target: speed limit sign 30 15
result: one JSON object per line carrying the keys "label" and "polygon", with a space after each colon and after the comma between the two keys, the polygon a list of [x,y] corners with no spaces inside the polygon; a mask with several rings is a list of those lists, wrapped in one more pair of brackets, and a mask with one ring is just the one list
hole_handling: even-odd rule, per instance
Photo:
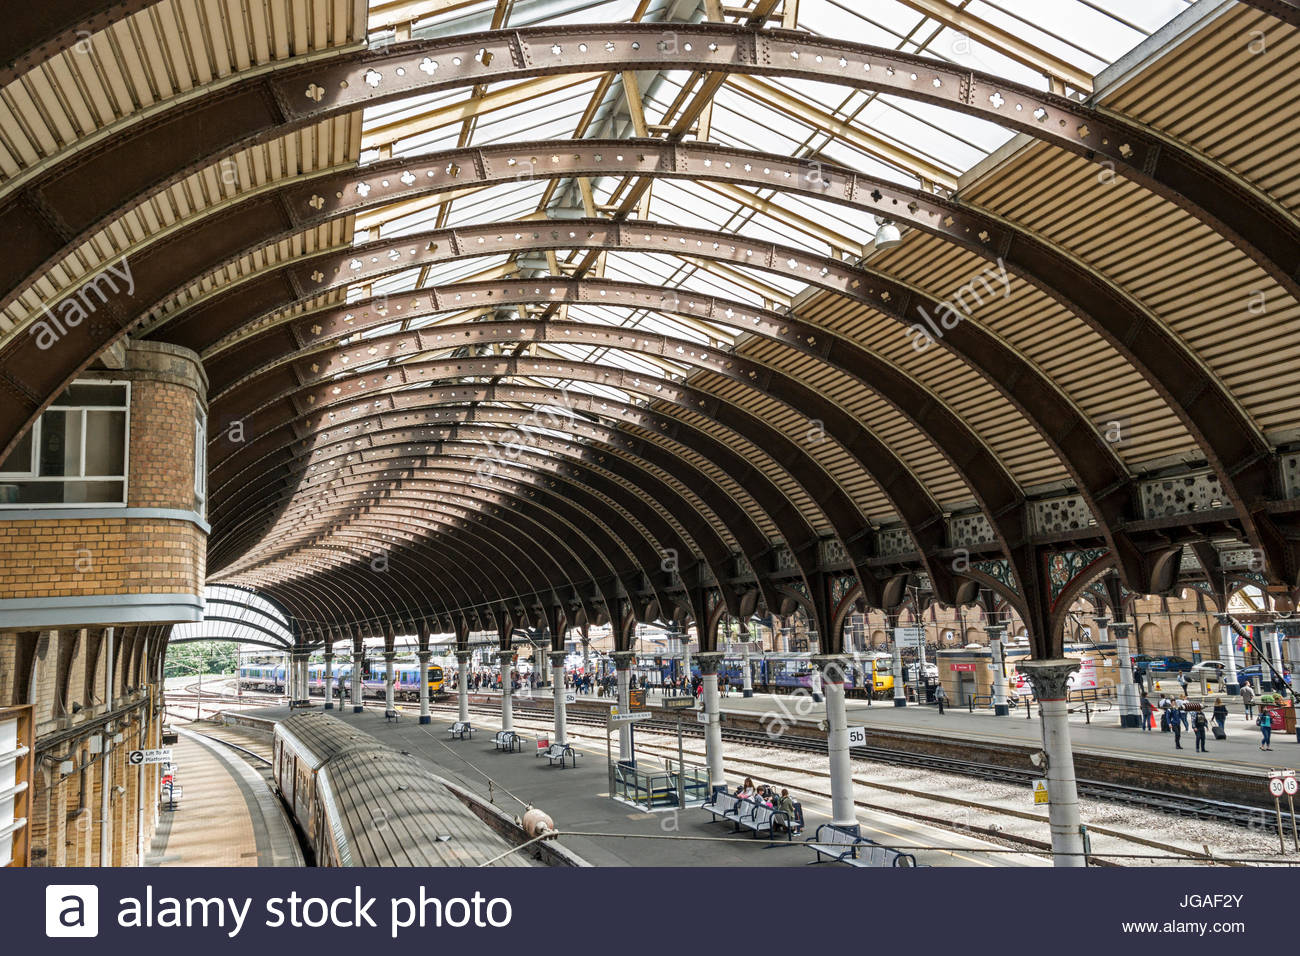
{"label": "speed limit sign 30 15", "polygon": [[1284,792],[1289,796],[1295,796],[1300,789],[1300,783],[1295,775],[1290,775],[1282,778]]}
{"label": "speed limit sign 30 15", "polygon": [[1285,789],[1285,785],[1282,778],[1271,778],[1269,781],[1269,790],[1271,794],[1276,797],[1282,796]]}

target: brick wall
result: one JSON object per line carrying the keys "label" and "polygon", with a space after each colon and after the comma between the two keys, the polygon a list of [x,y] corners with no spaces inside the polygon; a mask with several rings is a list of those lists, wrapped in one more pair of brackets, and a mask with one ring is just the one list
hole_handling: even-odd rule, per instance
{"label": "brick wall", "polygon": [[[122,516],[80,520],[60,518],[58,510],[50,509],[48,519],[0,521],[0,599],[54,598],[122,594],[177,593],[201,594],[205,575],[206,535],[196,524],[187,520]],[[205,408],[207,382],[196,355],[186,350],[159,343],[135,343],[128,349],[126,369],[86,373],[86,378],[131,381],[131,402],[127,507],[195,512],[194,469],[195,410]]]}
{"label": "brick wall", "polygon": [[0,599],[72,596],[182,592],[200,594],[205,576],[206,534],[190,521],[158,519],[104,518],[84,521],[58,520],[0,521]]}

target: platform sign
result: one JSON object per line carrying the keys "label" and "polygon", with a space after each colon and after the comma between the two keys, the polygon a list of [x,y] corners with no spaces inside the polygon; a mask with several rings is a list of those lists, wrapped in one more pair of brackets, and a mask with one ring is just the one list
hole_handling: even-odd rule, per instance
{"label": "platform sign", "polygon": [[673,696],[663,698],[662,705],[667,709],[693,709],[696,705],[696,698],[693,696]]}
{"label": "platform sign", "polygon": [[646,692],[643,688],[629,689],[629,707],[633,710],[643,710],[646,706]]}
{"label": "platform sign", "polygon": [[1035,805],[1050,803],[1049,793],[1046,780],[1034,780],[1033,786],[1034,800]]}
{"label": "platform sign", "polygon": [[635,722],[651,718],[654,715],[648,711],[641,711],[625,713],[618,713],[617,710],[611,710],[608,719],[609,726],[618,726],[627,723]]}
{"label": "platform sign", "polygon": [[128,753],[128,761],[130,765],[153,764],[170,764],[173,760],[173,750],[169,748],[156,749],[133,750]]}
{"label": "platform sign", "polygon": [[847,730],[849,747],[860,747],[865,746],[867,737],[865,727],[849,727]]}
{"label": "platform sign", "polygon": [[697,712],[697,722],[704,724],[709,723],[709,713],[702,709]]}
{"label": "platform sign", "polygon": [[575,704],[577,700],[577,694],[573,691],[565,691],[563,698],[565,704]]}
{"label": "platform sign", "polygon": [[925,628],[918,626],[894,627],[894,641],[900,647],[922,647],[925,643]]}

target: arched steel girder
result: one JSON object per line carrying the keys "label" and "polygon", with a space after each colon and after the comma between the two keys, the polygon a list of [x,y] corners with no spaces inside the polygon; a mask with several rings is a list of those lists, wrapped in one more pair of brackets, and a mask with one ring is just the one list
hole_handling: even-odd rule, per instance
{"label": "arched steel girder", "polygon": [[201,635],[179,638],[169,635],[167,645],[205,641],[216,641],[255,645],[278,651],[283,651],[292,649],[294,645],[274,642],[267,640],[263,640],[212,635],[207,636]]}
{"label": "arched steel girder", "polygon": [[[598,490],[570,479],[553,461],[540,455],[529,455],[530,468],[498,463],[497,471],[510,474],[511,479],[495,475],[475,482],[475,488],[501,486],[505,497],[518,499],[521,504],[539,507],[570,527],[570,535],[593,535],[593,554],[601,556],[630,594],[640,591],[639,581],[629,575],[644,575],[656,593],[662,591],[661,570],[663,556],[658,543],[601,496]],[[422,473],[450,471],[467,479],[475,475],[471,464],[481,447],[465,443],[448,443],[438,453],[457,462],[449,467],[439,461],[429,462],[426,455],[404,456],[396,461],[408,468],[398,487],[404,490],[417,487]],[[343,479],[344,486],[369,481],[374,474],[393,468],[393,463],[380,460],[367,463]],[[570,587],[584,579],[581,573],[576,581],[560,564],[565,579],[543,578],[548,587]],[[557,477],[564,482],[582,508],[552,490]],[[667,540],[684,550],[690,549],[664,521],[659,531],[672,536]],[[380,514],[384,509],[403,507],[391,499],[376,504],[371,514]],[[291,508],[285,517],[292,522],[307,508]],[[619,555],[631,556],[633,568],[620,567]],[[504,592],[509,592],[511,578],[503,576],[500,583]],[[588,560],[585,574],[602,565]],[[566,539],[543,542],[554,548]],[[352,507],[349,502],[337,506],[344,513]],[[459,465],[461,459],[471,462],[470,466]],[[552,477],[541,476],[544,470]]]}
{"label": "arched steel girder", "polygon": [[[656,487],[653,475],[637,463],[644,461],[695,494],[736,541],[751,567],[761,572],[764,557],[772,547],[752,517],[706,472],[661,446],[595,421],[576,417],[555,419],[548,427],[575,436],[566,445],[566,453],[592,462],[619,475],[629,487],[639,488],[643,494]],[[396,427],[385,423],[386,415],[371,415],[351,420],[350,424],[331,431],[317,431],[305,461],[311,464],[361,436],[373,441],[388,433],[408,442],[429,442],[483,422],[515,426],[536,422],[536,414],[522,410],[477,404],[458,407],[440,405],[431,410],[416,408],[398,416],[403,423]],[[268,449],[252,464],[230,476],[210,497],[214,503],[225,498],[224,489],[231,486],[233,496],[246,486],[263,487],[269,474],[301,456],[301,452],[287,453],[300,443],[296,438],[286,438],[279,446]],[[708,530],[713,524],[698,514],[694,504],[668,485],[668,493],[648,496],[690,529],[689,521],[696,520]],[[765,600],[774,605],[776,596],[765,574],[759,573],[757,580]],[[668,506],[674,494],[684,502],[681,507]],[[214,534],[226,536],[214,518]],[[706,536],[703,531],[692,534],[698,542]],[[252,472],[259,464],[264,470],[259,473]],[[240,547],[238,540],[230,548]]]}
{"label": "arched steel girder", "polygon": [[1253,7],[1267,13],[1280,20],[1300,29],[1300,0],[1238,0],[1243,4]]}
{"label": "arched steel girder", "polygon": [[[375,601],[377,596],[374,592],[354,587],[352,581],[332,581],[328,587],[321,581],[302,579],[296,582],[296,587],[288,592],[273,590],[268,584],[287,584],[285,580],[270,582],[256,581],[256,590],[261,594],[274,596],[289,609],[292,618],[296,621],[317,621],[323,616],[333,615],[335,620],[349,621],[367,617],[380,618],[384,616]],[[317,561],[309,555],[299,555],[297,563],[300,567],[317,567]],[[401,587],[394,578],[393,585]],[[245,580],[241,585],[249,586]]]}
{"label": "arched steel girder", "polygon": [[[0,276],[0,288],[13,289],[21,279],[144,190],[181,178],[226,153],[344,113],[427,93],[546,74],[638,70],[681,70],[795,77],[913,99],[987,120],[1116,168],[1126,176],[1177,203],[1231,239],[1300,299],[1300,225],[1255,188],[1197,153],[1139,123],[1068,98],[918,55],[800,33],[715,24],[674,24],[669,36],[660,24],[615,23],[502,30],[393,44],[378,52],[355,52],[240,80],[149,119],[132,116],[96,150],[77,152],[70,146],[28,181],[20,197],[6,196],[0,214],[4,234],[19,237],[13,263]],[[118,182],[119,189],[96,196],[95,184]]]}
{"label": "arched steel girder", "polygon": [[[725,594],[729,591],[727,566],[732,554],[712,524],[705,520],[685,498],[651,472],[631,466],[620,457],[608,455],[576,442],[539,435],[530,437],[535,446],[563,459],[572,472],[583,476],[583,481],[595,481],[600,491],[616,501],[629,491],[636,491],[638,500],[647,499],[684,529]],[[444,441],[470,441],[504,446],[507,436],[512,440],[520,434],[513,429],[477,426],[454,426],[423,430],[407,428],[368,435],[369,443],[365,452],[387,456],[403,448],[437,446]],[[326,454],[312,455],[312,465],[327,467],[346,451],[356,451],[351,442],[326,447]],[[279,513],[279,503],[267,502],[262,509]],[[692,570],[694,561],[686,561],[682,569],[683,577]]]}
{"label": "arched steel girder", "polygon": [[[238,291],[244,301],[263,298],[270,311],[351,283],[371,281],[407,268],[480,255],[563,248],[618,249],[667,253],[681,252],[771,271],[843,294],[904,322],[911,304],[935,316],[946,306],[891,278],[835,260],[768,243],[754,243],[710,232],[648,223],[612,223],[607,220],[577,220],[565,222],[492,223],[453,230],[437,230],[368,244],[344,253],[325,253],[311,259],[273,268],[210,295],[188,312],[208,318]],[[1109,546],[1120,556],[1124,570],[1139,581],[1142,559],[1127,539],[1115,540],[1113,525],[1135,507],[1132,478],[1092,424],[1060,389],[1031,363],[969,319],[958,323],[937,341],[980,372],[1040,431],[1087,497]],[[1253,506],[1234,491],[1230,498],[1249,542],[1277,558],[1270,568],[1289,567],[1290,551],[1268,517],[1259,517],[1268,501]],[[1220,479],[1232,485],[1231,475]]]}
{"label": "arched steel girder", "polygon": [[[645,492],[630,482],[621,483],[609,478],[589,460],[585,461],[579,456],[568,457],[575,446],[552,440],[538,444],[566,455],[563,464],[550,457],[521,451],[515,457],[534,463],[533,471],[558,473],[566,482],[577,483],[584,489],[584,497],[589,490],[608,499],[621,509],[628,510],[624,499],[630,498],[632,504],[639,504]],[[648,529],[656,542],[693,558],[697,550],[703,554],[709,571],[726,596],[730,593],[727,564],[730,554],[711,527],[689,512],[696,520],[687,530],[703,531],[702,541],[685,541],[656,508],[641,508],[629,514]],[[469,457],[472,463],[482,460],[483,445],[464,440],[463,435],[450,435],[433,442],[434,450],[426,450],[426,442],[420,441],[420,452],[416,457],[456,458]],[[297,496],[297,492],[285,492],[284,501],[268,501],[257,510],[275,513],[277,526],[292,526],[316,517],[310,513],[313,506],[305,502],[294,504],[290,499]],[[410,457],[411,439],[399,439],[394,444],[390,436],[389,443],[380,446],[372,445],[363,460],[368,468],[376,464],[389,468],[394,457],[406,462]],[[393,506],[406,507],[403,502],[388,497],[369,504],[372,514]],[[664,493],[657,480],[643,472],[638,476],[654,490]],[[509,432],[479,428],[477,432],[488,438],[504,437]],[[326,512],[355,506],[355,498]],[[694,560],[687,560],[683,569],[684,574],[694,570]],[[657,553],[658,564],[663,565],[663,553]],[[541,575],[525,575],[524,579],[531,580]],[[342,445],[339,454],[349,449],[350,445]],[[326,467],[337,455],[332,459],[321,459]],[[252,513],[250,520],[256,521],[258,516]],[[655,501],[667,514],[672,513]],[[281,510],[287,504],[289,511]]]}
{"label": "arched steel girder", "polygon": [[[566,568],[553,555],[565,552],[564,540],[546,535],[547,527],[529,516],[516,514],[514,530],[518,533],[520,521],[534,529],[531,534],[547,545],[541,552],[541,561],[549,565],[550,571],[544,571],[535,554],[519,551],[510,537],[511,526],[497,528],[501,520],[485,521],[473,530],[476,536],[471,542],[460,538],[450,542],[444,533],[437,546],[454,552],[460,563],[449,566],[438,560],[441,551],[412,553],[413,563],[424,571],[430,563],[438,575],[434,580],[453,578],[462,589],[462,601],[475,590],[464,585],[458,575],[464,568],[488,565],[494,570],[493,584],[508,590],[516,581],[556,581],[556,574],[565,575]],[[410,550],[409,517],[425,510],[412,504],[396,509],[356,516],[350,521],[319,535],[322,541],[336,542],[350,528],[365,526],[400,535],[406,543],[399,547],[405,552]],[[441,523],[452,529],[470,527],[477,520],[473,510],[442,504],[428,513],[441,516]],[[270,566],[293,558],[292,554],[273,554],[259,560],[251,567],[257,568]],[[434,603],[445,609],[455,605],[443,598]],[[416,606],[424,608],[429,602],[419,599]],[[347,509],[340,509],[339,517],[348,517]],[[584,568],[583,581],[592,572]],[[574,556],[573,561],[582,562],[582,558]]]}
{"label": "arched steel girder", "polygon": [[[930,554],[946,545],[943,513],[924,487],[891,449],[853,416],[800,381],[771,366],[730,353],[662,335],[577,322],[506,321],[441,327],[425,336],[413,332],[369,339],[360,347],[327,352],[299,362],[294,369],[252,379],[228,391],[211,406],[217,418],[249,419],[254,408],[308,391],[310,396],[334,376],[366,364],[368,349],[376,349],[381,357],[415,357],[426,350],[441,349],[464,342],[560,342],[656,355],[718,375],[781,402],[792,411],[820,423],[826,436],[836,443],[877,483],[912,535],[930,571],[942,581],[943,572],[930,569]],[[640,383],[649,377],[633,373],[606,373],[598,380],[613,387],[643,391],[654,399],[668,381],[661,378],[651,392]],[[447,359],[432,363],[404,363],[396,369],[452,368],[459,373],[463,359]],[[694,406],[713,393],[702,388],[687,392]],[[854,556],[855,562],[875,555],[860,551]],[[499,364],[487,358],[471,361]]]}
{"label": "arched steel girder", "polygon": [[[280,646],[287,648],[292,646],[292,638],[286,642],[280,635],[265,627],[242,619],[219,615],[205,615],[202,623],[229,623],[244,626],[279,642]],[[233,640],[235,638],[224,638]]]}
{"label": "arched steel girder", "polygon": [[[939,315],[939,305],[911,288],[886,277],[788,247],[748,242],[703,231],[640,223],[616,224],[600,220],[582,220],[566,223],[507,223],[431,232],[363,246],[345,254],[331,253],[274,269],[252,281],[258,289],[241,282],[208,298],[193,315],[202,316],[238,291],[241,303],[262,298],[261,305],[273,309],[351,282],[366,281],[430,261],[539,248],[616,248],[658,252],[680,251],[772,271],[843,293],[904,321],[909,302],[928,304],[928,312]],[[1039,429],[1071,471],[1080,490],[1101,488],[1121,506],[1106,508],[1107,498],[1092,502],[1104,535],[1112,537],[1106,514],[1121,510],[1129,494],[1114,495],[1115,489],[1126,490],[1131,482],[1125,468],[1075,406],[1035,367],[972,322],[961,322],[939,340],[986,376]],[[1023,534],[1023,529],[1001,520],[1002,530],[1014,544]],[[1094,456],[1080,460],[1079,448],[1095,450]]]}
{"label": "arched steel girder", "polygon": [[[590,416],[616,420],[660,434],[671,442],[690,448],[738,482],[771,519],[788,542],[805,542],[814,539],[813,530],[765,474],[752,466],[726,444],[686,422],[625,403],[542,387],[465,385],[387,393],[381,401],[388,412],[396,412],[449,402],[493,402],[556,405],[566,402],[569,408]],[[245,458],[251,461],[296,434],[288,425],[273,433],[251,442]],[[316,427],[328,421],[332,427],[375,414],[375,403],[369,402],[364,408],[340,409],[333,413],[334,420],[320,419]],[[755,570],[761,577],[766,568],[756,566]],[[306,427],[313,427],[307,416]]]}
{"label": "arched steel girder", "polygon": [[5,30],[0,35],[0,86],[6,85],[62,52],[73,47],[88,35],[102,30],[161,1],[159,0],[44,0],[40,3],[10,4],[5,9]]}
{"label": "arched steel girder", "polygon": [[[512,181],[522,176],[543,179],[609,175],[722,181],[812,196],[905,223],[955,243],[1029,281],[1096,331],[1147,379],[1206,452],[1207,459],[1239,489],[1242,500],[1267,499],[1272,480],[1266,440],[1224,387],[1157,316],[1081,260],[1037,235],[984,210],[839,167],[750,151],[652,140],[602,140],[505,144],[474,149],[449,150],[408,160],[392,160],[287,186],[277,197],[295,223],[281,238],[331,219],[450,189]],[[215,342],[209,321],[192,331],[166,333],[167,339],[202,352]],[[1112,481],[1106,485],[1115,501],[1098,500],[1096,512],[1113,522],[1124,510],[1129,489]]]}
{"label": "arched steel girder", "polygon": [[[214,401],[219,404],[237,378],[241,385],[260,373],[339,339],[400,321],[409,321],[448,311],[536,302],[575,302],[670,312],[733,325],[820,359],[876,393],[928,438],[967,482],[1001,541],[1015,540],[1024,532],[1024,496],[997,458],[966,423],[941,400],[894,365],[831,330],[734,300],[689,294],[634,283],[556,278],[550,281],[508,280],[460,284],[443,292],[435,290],[385,299],[371,299],[324,309],[264,331],[206,361]],[[478,323],[457,327],[429,327],[418,332],[422,343],[434,347],[458,347],[500,334],[500,327],[517,328],[517,323]],[[277,361],[260,367],[253,364],[253,354],[279,353]],[[377,339],[365,341],[366,355],[357,357],[357,364],[376,361],[367,353]],[[219,409],[210,418],[219,434],[222,428]],[[926,525],[926,518],[916,518],[914,526]],[[923,505],[925,497],[905,496]],[[917,538],[923,550],[933,545]],[[624,334],[606,327],[606,334]]]}
{"label": "arched steel girder", "polygon": [[[321,595],[333,595],[332,606],[340,608],[335,620],[372,630],[394,620],[403,620],[408,608],[418,605],[421,592],[418,582],[408,580],[402,575],[379,575],[343,564],[327,562],[311,551],[295,555],[295,571],[304,569],[311,573],[293,579],[250,572],[244,580],[254,582],[261,591],[274,595],[293,608],[297,619],[318,622],[322,614]],[[321,551],[342,551],[337,548],[323,547]],[[340,593],[348,600],[339,600]]]}
{"label": "arched steel girder", "polygon": [[[302,620],[301,616],[295,614],[294,610],[274,597],[260,590],[243,586],[239,584],[220,584],[223,588],[245,592],[272,605],[284,618],[288,622],[287,626],[292,631]],[[317,607],[324,606],[334,606],[337,602],[336,597],[329,593],[321,593],[316,599]],[[222,597],[217,597],[207,600],[207,604],[221,604],[237,607],[252,607],[248,604],[244,604]]]}
{"label": "arched steel girder", "polygon": [[[460,592],[454,600],[440,599],[442,607],[466,606],[475,603],[475,588],[465,584],[457,574],[447,574],[449,568],[434,560],[440,576],[434,579],[455,585]],[[553,554],[571,550],[571,543],[563,539],[550,537],[546,525],[525,514],[519,514],[516,518],[536,526],[534,533],[552,546],[543,553],[562,573],[563,567],[554,561]],[[298,564],[298,554],[274,556],[259,561],[251,567],[232,572],[235,576],[244,576],[287,561]],[[458,570],[484,558],[473,548],[466,554],[462,541],[452,544],[443,543],[458,553],[460,564],[451,567]],[[371,575],[369,585],[373,590],[379,582],[386,582],[390,572],[403,579],[410,576],[409,567],[401,565],[394,567],[388,561],[383,575]],[[510,543],[507,531],[497,531],[493,522],[488,522],[484,527],[498,537],[507,549]],[[573,559],[583,565],[592,561],[593,550],[589,548],[580,555],[574,554]],[[510,578],[499,574],[492,584],[507,590],[511,587]],[[424,607],[428,602],[418,597],[404,601],[403,607]],[[372,559],[375,551],[357,547],[347,553],[354,556],[363,555]],[[416,575],[412,587],[417,594],[427,583],[423,577]],[[599,581],[604,579],[596,577],[594,570],[605,566],[607,562],[599,561],[591,566],[591,579]],[[473,531],[471,514],[458,516],[468,530]],[[486,498],[501,499],[507,497],[499,493],[484,494]],[[309,547],[331,547],[327,541]],[[423,564],[414,561],[412,566]]]}
{"label": "arched steel girder", "polygon": [[[498,507],[507,507],[532,521],[540,530],[547,558],[556,563],[556,569],[565,580],[545,579],[548,587],[576,586],[586,580],[596,582],[606,602],[616,599],[614,592],[600,583],[613,576],[630,595],[640,591],[640,575],[644,573],[656,594],[662,593],[655,567],[660,563],[659,555],[635,544],[641,534],[626,518],[591,492],[584,490],[581,495],[583,508],[575,507],[569,500],[555,494],[539,474],[519,468],[512,470],[517,479],[492,479],[486,484],[476,484],[476,492],[482,500],[495,500]],[[531,518],[528,508],[542,508],[549,516],[549,520],[561,522],[569,527],[569,533],[562,537],[551,533],[546,520]],[[573,580],[557,556],[568,550],[580,566],[578,580]],[[356,477],[364,481],[368,475],[390,466],[380,464],[375,468],[359,469]],[[503,577],[497,584],[504,595],[512,593],[510,579]],[[418,478],[407,476],[402,487],[423,487]],[[620,554],[632,556],[633,567],[620,566]],[[473,520],[465,518],[466,529],[471,536],[475,533]],[[455,475],[465,476],[465,468],[453,468]]]}
{"label": "arched steel girder", "polygon": [[[857,507],[814,457],[752,413],[684,384],[618,369],[595,369],[584,363],[563,360],[498,357],[481,359],[451,359],[391,367],[313,387],[306,386],[292,396],[293,407],[321,408],[342,405],[418,384],[438,382],[441,378],[485,377],[490,376],[558,378],[595,383],[678,406],[706,416],[768,454],[802,489],[823,513],[860,574],[865,588],[873,581],[866,568],[873,539],[869,525]],[[783,497],[782,514],[771,515],[778,524],[798,522],[809,529],[802,538],[786,539],[806,577],[817,572],[817,538],[793,503]],[[256,425],[265,413],[244,418]],[[938,590],[946,580],[943,576],[933,583]]]}

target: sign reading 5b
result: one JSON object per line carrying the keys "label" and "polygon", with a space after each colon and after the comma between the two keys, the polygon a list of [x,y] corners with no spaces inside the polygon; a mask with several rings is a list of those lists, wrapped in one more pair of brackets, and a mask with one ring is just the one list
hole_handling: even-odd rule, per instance
{"label": "sign reading 5b", "polygon": [[866,732],[865,727],[847,727],[848,741],[848,746],[853,747],[866,746]]}

